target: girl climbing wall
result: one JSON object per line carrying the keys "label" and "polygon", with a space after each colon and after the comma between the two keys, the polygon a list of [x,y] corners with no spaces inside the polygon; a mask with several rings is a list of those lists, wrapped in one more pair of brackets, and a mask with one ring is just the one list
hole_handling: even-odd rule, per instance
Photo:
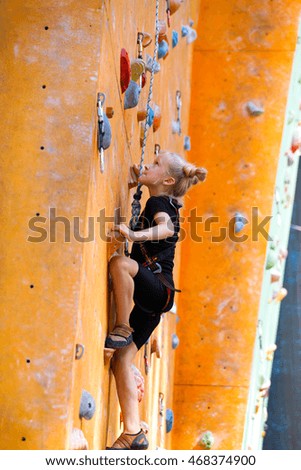
{"label": "girl climbing wall", "polygon": [[182,198],[191,186],[205,180],[207,172],[204,168],[197,168],[176,154],[161,151],[155,158],[153,164],[144,166],[140,178],[138,167],[133,167],[136,181],[148,187],[150,196],[134,230],[129,229],[125,224],[118,225],[113,229],[133,243],[131,257],[117,255],[112,258],[109,266],[116,308],[116,321],[115,326],[106,339],[105,346],[116,350],[112,359],[112,369],[115,377],[118,395],[124,422],[124,431],[109,449],[148,449],[148,441],[140,425],[136,383],[131,366],[136,353],[146,342],[159,323],[161,314],[170,310],[173,304],[175,289],[173,279],[174,254],[180,228],[179,221],[179,210],[182,205]]}

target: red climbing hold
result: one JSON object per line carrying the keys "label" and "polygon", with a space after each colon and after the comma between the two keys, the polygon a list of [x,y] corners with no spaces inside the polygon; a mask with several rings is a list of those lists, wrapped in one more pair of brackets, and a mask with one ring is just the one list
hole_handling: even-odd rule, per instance
{"label": "red climbing hold", "polygon": [[301,150],[301,122],[299,122],[297,126],[295,128],[293,132],[291,145],[291,149],[290,149],[294,154],[298,149]]}
{"label": "red climbing hold", "polygon": [[130,82],[131,76],[131,66],[129,57],[127,51],[123,48],[121,49],[120,60],[120,84],[122,93],[124,93],[128,87]]}
{"label": "red climbing hold", "polygon": [[144,71],[141,76],[142,80],[141,81],[141,87],[143,88],[145,86],[147,79],[146,74]]}

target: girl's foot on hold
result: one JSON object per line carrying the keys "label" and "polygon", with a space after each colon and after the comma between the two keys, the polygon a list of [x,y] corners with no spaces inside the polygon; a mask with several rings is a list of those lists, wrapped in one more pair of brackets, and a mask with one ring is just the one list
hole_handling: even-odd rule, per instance
{"label": "girl's foot on hold", "polygon": [[110,450],[145,450],[148,448],[149,444],[145,434],[142,429],[136,434],[134,434],[122,433],[114,443],[112,447],[108,447],[105,449]]}
{"label": "girl's foot on hold", "polygon": [[133,330],[129,325],[125,323],[121,323],[121,324],[115,326],[114,328],[107,337],[105,343],[105,348],[109,348],[116,349],[122,348],[132,343],[133,339],[132,334]]}

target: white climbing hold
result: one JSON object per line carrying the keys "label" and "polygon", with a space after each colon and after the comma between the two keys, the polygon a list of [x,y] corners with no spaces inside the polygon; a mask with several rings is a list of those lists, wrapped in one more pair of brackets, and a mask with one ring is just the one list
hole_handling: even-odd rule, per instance
{"label": "white climbing hold", "polygon": [[153,58],[148,54],[146,54],[146,70],[150,72],[152,71],[153,63],[154,65],[154,73],[158,73],[159,72],[161,67],[159,62],[153,60]]}
{"label": "white climbing hold", "polygon": [[254,102],[250,101],[249,101],[246,106],[247,106],[247,109],[250,115],[254,116],[258,116],[264,113],[264,109],[256,105]]}

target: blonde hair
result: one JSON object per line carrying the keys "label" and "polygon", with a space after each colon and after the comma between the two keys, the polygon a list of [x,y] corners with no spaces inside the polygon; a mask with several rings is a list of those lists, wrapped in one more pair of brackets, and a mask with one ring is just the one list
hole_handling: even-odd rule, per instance
{"label": "blonde hair", "polygon": [[207,174],[207,170],[202,167],[198,167],[188,162],[178,154],[170,152],[161,152],[170,155],[169,162],[169,167],[168,171],[169,175],[175,179],[175,183],[172,187],[172,192],[175,197],[180,197],[184,196],[191,186],[195,185],[199,182],[205,181]]}

